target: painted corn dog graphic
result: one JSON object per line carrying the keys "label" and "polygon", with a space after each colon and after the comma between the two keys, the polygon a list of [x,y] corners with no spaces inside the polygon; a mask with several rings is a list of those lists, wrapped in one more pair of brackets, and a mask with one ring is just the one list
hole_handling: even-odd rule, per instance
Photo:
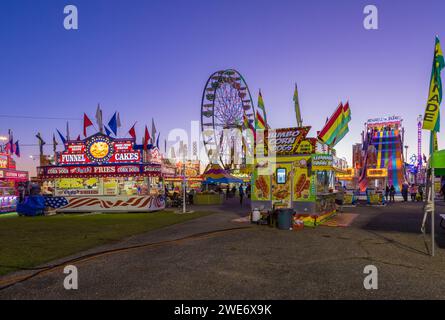
{"label": "painted corn dog graphic", "polygon": [[265,198],[269,197],[269,188],[265,179],[263,176],[260,176],[255,182],[255,184],[256,188],[260,190],[260,196],[261,198]]}
{"label": "painted corn dog graphic", "polygon": [[301,198],[301,196],[302,192],[310,188],[310,182],[307,178],[306,174],[302,174],[299,178],[295,186],[295,193],[297,197],[297,198]]}

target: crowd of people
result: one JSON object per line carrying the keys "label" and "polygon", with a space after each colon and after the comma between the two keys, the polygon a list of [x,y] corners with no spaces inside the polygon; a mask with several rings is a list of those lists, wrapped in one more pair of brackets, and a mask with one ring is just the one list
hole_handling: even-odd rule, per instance
{"label": "crowd of people", "polygon": [[[408,197],[410,197],[411,201],[415,202],[416,201],[423,201],[424,193],[423,185],[412,184],[410,185],[406,183],[402,183],[401,193],[404,202],[408,201]],[[395,185],[388,186],[390,185],[386,185],[385,192],[385,197],[387,200],[387,202],[395,202],[395,196],[396,190],[394,186]]]}
{"label": "crowd of people", "polygon": [[[201,192],[207,191],[216,193],[220,194],[224,194],[226,199],[238,197],[239,199],[240,205],[243,205],[245,197],[246,198],[250,199],[251,195],[251,189],[250,182],[246,184],[242,183],[237,186],[232,184],[232,186],[228,185],[224,188],[219,185],[203,186]],[[168,207],[173,207],[182,206],[182,194],[178,187],[171,190],[165,187],[166,202]],[[186,190],[186,204],[189,205],[193,204],[193,198],[197,191],[191,188]]]}

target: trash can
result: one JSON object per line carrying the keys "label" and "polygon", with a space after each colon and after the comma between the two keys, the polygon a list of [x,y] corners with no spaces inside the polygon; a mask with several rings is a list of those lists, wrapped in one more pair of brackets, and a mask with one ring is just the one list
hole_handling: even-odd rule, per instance
{"label": "trash can", "polygon": [[292,227],[294,210],[292,209],[285,208],[281,209],[277,209],[276,211],[277,223],[278,229],[285,230],[290,230]]}

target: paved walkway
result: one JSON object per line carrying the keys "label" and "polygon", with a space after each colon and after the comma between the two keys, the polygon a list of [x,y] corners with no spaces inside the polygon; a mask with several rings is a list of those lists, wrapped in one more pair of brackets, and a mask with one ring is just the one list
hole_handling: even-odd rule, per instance
{"label": "paved walkway", "polygon": [[[11,299],[208,299],[386,299],[412,298],[417,299],[445,297],[445,231],[438,229],[437,243],[439,247],[435,258],[428,256],[426,246],[430,237],[424,239],[419,230],[422,217],[421,203],[398,203],[383,207],[367,207],[347,208],[347,212],[360,214],[349,228],[324,227],[306,228],[301,231],[282,231],[264,226],[254,226],[247,223],[233,223],[232,219],[248,214],[248,205],[242,208],[232,200],[225,209],[214,207],[215,214],[126,239],[119,243],[94,249],[89,252],[138,244],[180,238],[188,235],[219,229],[245,226],[249,229],[233,231],[155,247],[148,247],[101,257],[78,264],[79,276],[79,289],[68,291],[63,288],[64,274],[59,270],[39,276],[0,292],[0,298]],[[374,291],[363,289],[363,268],[368,264],[376,265],[379,273],[379,289]],[[439,211],[445,212],[445,206],[439,205]]]}

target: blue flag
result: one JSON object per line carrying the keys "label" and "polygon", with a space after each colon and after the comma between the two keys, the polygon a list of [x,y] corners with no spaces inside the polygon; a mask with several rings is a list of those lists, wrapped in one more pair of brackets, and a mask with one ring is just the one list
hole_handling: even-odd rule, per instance
{"label": "blue flag", "polygon": [[59,136],[63,144],[67,143],[66,142],[66,139],[61,132],[57,129],[56,129]]}
{"label": "blue flag", "polygon": [[118,126],[117,119],[117,114],[116,111],[108,123],[109,128],[111,129],[115,136],[116,134],[117,136],[117,124]]}
{"label": "blue flag", "polygon": [[18,139],[15,143],[15,155],[18,157],[20,157],[20,151],[19,142]]}
{"label": "blue flag", "polygon": [[107,136],[110,136],[111,135],[111,131],[106,127],[108,126],[104,126],[106,133]]}

